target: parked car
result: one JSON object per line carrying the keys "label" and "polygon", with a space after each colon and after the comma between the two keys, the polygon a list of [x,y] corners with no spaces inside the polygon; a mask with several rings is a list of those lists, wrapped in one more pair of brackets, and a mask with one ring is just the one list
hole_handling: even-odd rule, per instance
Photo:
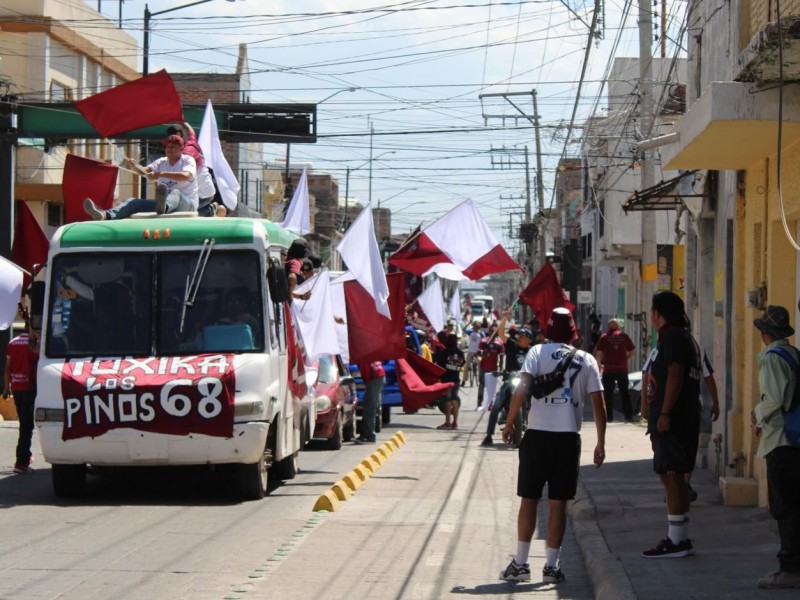
{"label": "parked car", "polygon": [[[391,407],[402,407],[402,397],[397,379],[396,369],[394,360],[383,361],[383,364],[386,378],[380,406],[376,409],[376,422],[375,431],[380,432],[383,425],[388,425],[391,421]],[[357,365],[350,365],[350,371],[355,380],[358,397],[358,410],[360,414],[365,386]],[[406,346],[421,355],[421,347],[419,338],[414,328],[410,326],[405,326]]]}
{"label": "parked car", "polygon": [[314,403],[316,411],[316,418],[313,434],[313,439],[324,439],[328,449],[337,450],[341,448],[342,442],[354,439],[356,426],[355,411],[357,400],[355,382],[339,355],[323,355],[307,369],[316,373],[316,381],[314,385]]}

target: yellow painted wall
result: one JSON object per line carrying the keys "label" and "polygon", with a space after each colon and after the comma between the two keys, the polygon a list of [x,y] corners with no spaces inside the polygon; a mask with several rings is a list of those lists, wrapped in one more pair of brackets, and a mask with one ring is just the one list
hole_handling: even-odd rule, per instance
{"label": "yellow painted wall", "polygon": [[[767,304],[781,305],[788,309],[795,327],[794,318],[797,301],[797,253],[786,236],[780,215],[776,167],[775,159],[768,159],[755,164],[745,172],[744,198],[738,198],[737,209],[736,238],[737,261],[734,275],[736,294],[734,301],[738,318],[734,325],[735,361],[735,377],[736,409],[730,416],[730,444],[731,456],[740,451],[745,457],[744,475],[759,479],[759,502],[762,506],[767,504],[767,496],[764,461],[754,457],[757,444],[750,421],[750,412],[760,397],[758,382],[758,354],[764,347],[759,333],[753,325],[753,320],[762,314],[760,310],[747,307],[745,301],[746,292],[765,283],[767,292]],[[795,236],[800,215],[800,172],[790,167],[800,161],[800,149],[796,148],[785,153],[783,160],[782,186],[789,231]],[[789,342],[796,343],[794,337]]]}

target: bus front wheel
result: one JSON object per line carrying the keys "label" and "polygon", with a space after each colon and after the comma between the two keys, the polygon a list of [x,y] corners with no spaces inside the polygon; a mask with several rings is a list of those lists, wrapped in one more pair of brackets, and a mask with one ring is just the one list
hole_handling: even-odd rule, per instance
{"label": "bus front wheel", "polygon": [[269,479],[268,475],[269,467],[266,454],[264,454],[257,463],[245,464],[237,464],[237,477],[242,498],[249,500],[258,500],[263,498],[267,495]]}
{"label": "bus front wheel", "polygon": [[52,467],[52,478],[54,491],[56,496],[64,498],[76,497],[82,494],[85,488],[86,476],[86,465],[81,464],[77,465],[71,464],[54,464]]}

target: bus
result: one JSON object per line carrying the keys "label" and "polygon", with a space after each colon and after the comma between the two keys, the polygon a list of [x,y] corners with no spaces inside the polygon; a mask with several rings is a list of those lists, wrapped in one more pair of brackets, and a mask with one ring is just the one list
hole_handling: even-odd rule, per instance
{"label": "bus", "polygon": [[57,497],[83,494],[88,468],[171,465],[232,465],[241,498],[262,499],[268,492],[269,478],[292,479],[298,471],[298,454],[304,439],[303,405],[308,390],[304,380],[302,350],[290,318],[288,285],[282,258],[295,235],[268,221],[236,218],[155,217],[67,224],[56,231],[50,245],[42,317],[43,322],[35,417],[45,460],[52,465],[52,483]]}

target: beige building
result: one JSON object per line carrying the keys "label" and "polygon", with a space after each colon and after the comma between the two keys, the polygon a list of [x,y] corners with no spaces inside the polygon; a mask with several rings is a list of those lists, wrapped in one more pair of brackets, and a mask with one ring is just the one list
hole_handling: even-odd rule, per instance
{"label": "beige building", "polygon": [[[0,45],[3,49],[0,65],[0,83],[3,87],[3,95],[15,96],[17,102],[67,102],[82,99],[109,88],[140,77],[137,66],[138,44],[134,38],[94,10],[84,0],[5,0],[0,5]],[[14,197],[16,201],[26,201],[48,236],[63,222],[61,180],[66,154],[71,153],[103,161],[117,162],[125,155],[138,157],[138,146],[128,141],[118,143],[108,140],[60,140],[21,138],[15,149],[16,176]],[[134,195],[135,177],[119,172],[117,196],[123,198]],[[54,111],[53,119],[60,118]]]}

